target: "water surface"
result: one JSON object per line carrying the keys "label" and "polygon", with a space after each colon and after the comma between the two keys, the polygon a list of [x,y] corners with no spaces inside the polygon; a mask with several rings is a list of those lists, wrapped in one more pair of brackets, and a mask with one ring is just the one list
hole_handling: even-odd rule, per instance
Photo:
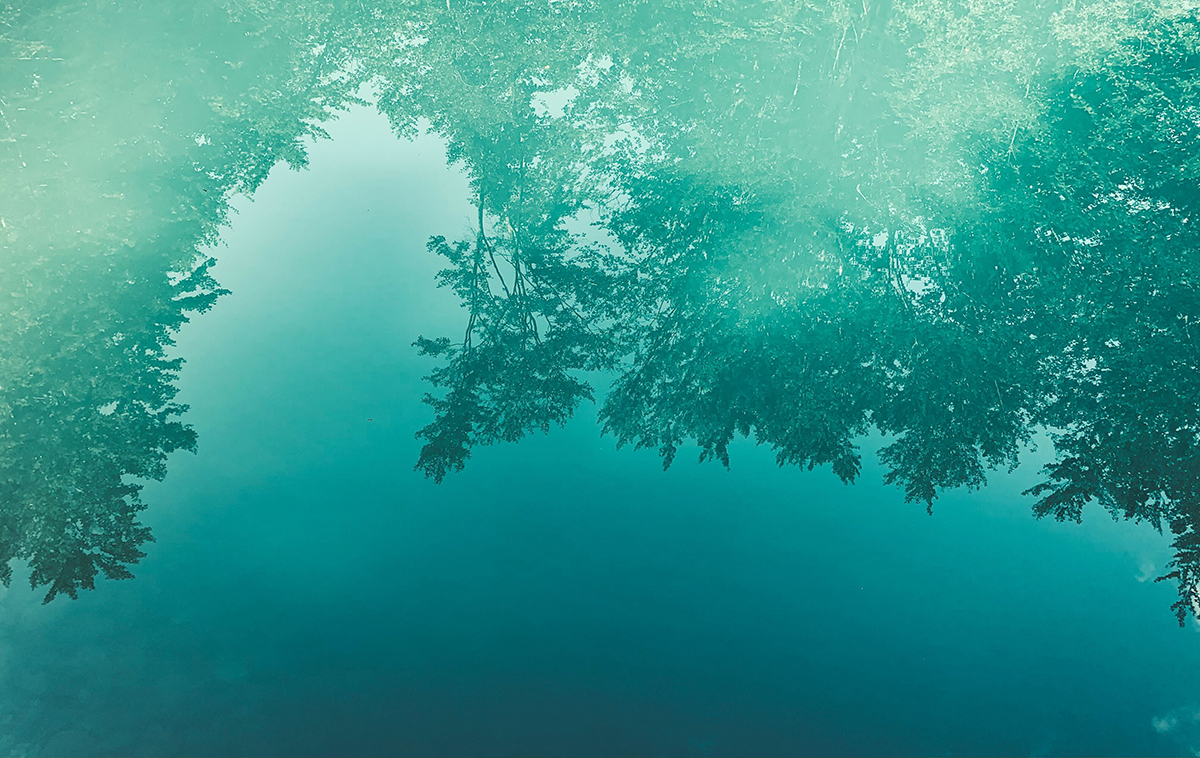
{"label": "water surface", "polygon": [[0,750],[16,755],[545,754],[1191,754],[1200,749],[1196,591],[1197,374],[1196,317],[1194,9],[1166,4],[956,8],[932,2],[852,7],[453,5],[60,6],[5,11],[3,249],[0,265],[0,545],[13,573],[0,599]]}

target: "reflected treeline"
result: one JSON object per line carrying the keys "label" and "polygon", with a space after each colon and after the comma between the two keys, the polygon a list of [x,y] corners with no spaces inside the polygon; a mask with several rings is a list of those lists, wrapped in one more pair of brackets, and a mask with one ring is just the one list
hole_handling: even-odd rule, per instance
{"label": "reflected treeline", "polygon": [[220,295],[202,251],[225,218],[231,194],[252,191],[278,160],[303,165],[301,140],[370,81],[377,105],[404,136],[425,118],[468,172],[480,214],[468,238],[429,242],[448,263],[440,278],[467,306],[461,334],[418,339],[420,351],[438,357],[418,468],[437,480],[463,467],[473,448],[560,425],[594,394],[587,375],[613,377],[600,408],[602,427],[620,443],[659,450],[667,466],[686,445],[728,465],[731,442],[745,436],[772,447],[781,465],[826,466],[848,483],[862,470],[857,440],[874,427],[891,438],[880,454],[889,479],[928,508],[944,488],[981,486],[991,468],[1011,466],[1036,431],[1050,429],[1057,455],[1031,493],[1036,515],[1078,520],[1087,501],[1175,533],[1180,621],[1198,608],[1200,461],[1196,205],[1200,200],[1200,22],[1187,4],[1128,0],[1058,3],[922,0],[882,2],[453,2],[155,4],[154,9],[9,11],[4,62],[6,249],[0,283],[2,532],[4,556],[28,559],[51,595],[89,585],[98,570],[119,577],[148,535],[137,523],[136,477],[160,477],[165,454],[195,444],[171,400],[178,363],[166,355],[172,329]]}
{"label": "reflected treeline", "polygon": [[862,469],[856,440],[874,427],[893,439],[880,453],[889,480],[929,508],[941,489],[983,485],[988,469],[1012,465],[1037,429],[1051,430],[1057,454],[1033,494],[1035,515],[1078,520],[1087,501],[1175,533],[1179,620],[1196,609],[1200,462],[1196,276],[1200,29],[1193,9],[1154,3],[1045,4],[896,2],[810,8],[790,3],[623,4],[564,14],[540,5],[515,14],[472,7],[431,18],[394,66],[433,73],[438,87],[406,82],[380,103],[399,125],[427,116],[471,174],[481,213],[474,238],[430,243],[450,264],[441,276],[468,308],[464,335],[417,342],[423,352],[443,356],[418,468],[438,480],[463,466],[474,445],[514,439],[568,418],[592,392],[581,372],[600,369],[614,376],[599,412],[604,428],[622,444],[658,449],[666,466],[688,443],[727,465],[731,441],[744,436],[773,447],[780,465],[826,466],[849,483]]}
{"label": "reflected treeline", "polygon": [[280,159],[296,167],[304,165],[303,137],[321,135],[318,124],[357,90],[361,79],[347,73],[352,49],[344,27],[308,8],[267,18],[259,9],[188,3],[45,3],[0,7],[0,325],[0,581],[10,582],[13,558],[28,562],[32,586],[46,588],[45,600],[93,586],[97,574],[124,579],[151,535],[138,521],[140,480],[162,478],[168,453],[195,447],[195,433],[179,419],[185,408],[173,401],[182,359],[168,355],[174,333],[190,314],[206,311],[223,291],[209,273],[213,260],[201,251],[215,241],[234,193],[250,193]]}

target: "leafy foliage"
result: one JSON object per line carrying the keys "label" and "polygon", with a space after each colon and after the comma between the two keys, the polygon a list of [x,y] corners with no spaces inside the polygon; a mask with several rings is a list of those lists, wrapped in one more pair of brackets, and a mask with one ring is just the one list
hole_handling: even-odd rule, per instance
{"label": "leafy foliage", "polygon": [[51,596],[91,586],[97,574],[124,577],[146,539],[134,479],[162,477],[167,453],[196,444],[172,399],[180,361],[167,356],[171,332],[221,294],[201,251],[227,219],[231,194],[252,192],[278,161],[304,166],[304,140],[324,136],[319,124],[367,90],[402,137],[426,126],[442,135],[470,178],[479,218],[467,239],[433,238],[428,249],[447,261],[438,283],[458,294],[466,313],[462,336],[417,339],[418,350],[437,359],[418,469],[436,480],[463,468],[473,449],[561,425],[594,395],[588,372],[613,377],[598,415],[618,443],[659,450],[666,466],[688,445],[726,465],[739,436],[771,446],[780,465],[826,466],[851,483],[863,467],[856,440],[872,427],[891,437],[881,454],[887,480],[929,508],[945,488],[983,486],[991,468],[1011,466],[1037,429],[1053,432],[1057,457],[1031,492],[1035,516],[1079,520],[1088,502],[1174,532],[1180,620],[1200,610],[1200,390],[1196,234],[1200,173],[1200,19],[1186,0],[1082,0],[1061,5],[998,0],[670,1],[241,2],[2,7],[4,221],[0,230],[0,559],[26,558]]}
{"label": "leafy foliage", "polygon": [[[623,444],[659,449],[667,466],[687,442],[728,466],[730,442],[742,435],[773,446],[780,464],[826,465],[851,482],[861,467],[854,440],[872,426],[896,438],[880,452],[889,480],[929,507],[943,488],[983,486],[990,468],[1013,465],[1036,428],[1055,429],[1058,457],[1035,488],[1035,515],[1078,520],[1087,501],[1097,499],[1117,516],[1171,524],[1179,553],[1168,577],[1180,580],[1179,618],[1197,606],[1197,397],[1195,257],[1197,18],[1189,7],[1112,0],[1057,8],[1000,0],[918,1],[817,8],[781,3],[626,3],[576,6],[567,18],[463,5],[474,24],[470,46],[459,41],[461,16],[431,16],[414,36],[430,42],[406,49],[406,64],[453,82],[447,89],[386,101],[385,111],[428,116],[472,175],[480,206],[502,224],[512,211],[492,197],[530,193],[519,214],[543,220],[538,239],[559,235],[559,261],[607,283],[574,312],[599,335],[591,367],[618,371],[599,413],[605,430]],[[450,392],[432,402],[441,415],[421,434],[431,441],[465,417],[449,412],[464,397],[489,432],[458,435],[448,467],[434,463],[442,448],[427,444],[419,466],[438,478],[462,464],[473,443],[509,439],[565,419],[588,393],[545,382],[545,363],[511,370],[533,352],[528,342],[495,339],[475,367],[493,367],[494,387],[466,368],[473,328],[434,382]],[[570,256],[562,230],[585,204],[616,253],[593,259]],[[553,166],[585,202],[560,207],[521,166]],[[474,324],[498,323],[493,298],[474,295],[461,266],[456,286]],[[535,114],[538,93],[569,89],[573,96],[558,119]],[[543,55],[510,43],[553,37],[570,41]],[[479,247],[462,242],[450,259],[479,261]],[[567,370],[587,367],[577,354],[559,364]],[[504,108],[490,121],[483,102]],[[496,150],[500,131],[516,143]]]}
{"label": "leafy foliage", "polygon": [[1,48],[0,194],[6,199],[0,217],[0,581],[11,581],[13,558],[28,562],[32,586],[48,588],[44,600],[94,587],[96,577],[128,578],[152,536],[140,522],[139,480],[163,478],[169,453],[196,448],[196,432],[179,420],[186,408],[174,401],[182,358],[170,356],[174,333],[193,314],[206,312],[224,292],[210,273],[214,261],[205,250],[227,218],[232,194],[252,192],[280,159],[300,168],[305,160],[302,139],[322,135],[319,123],[352,97],[362,79],[346,72],[350,47],[334,40],[349,29],[330,23],[330,9],[311,5],[301,14],[268,20],[252,8],[168,3],[121,3],[120,8],[68,3],[31,5],[13,12]]}

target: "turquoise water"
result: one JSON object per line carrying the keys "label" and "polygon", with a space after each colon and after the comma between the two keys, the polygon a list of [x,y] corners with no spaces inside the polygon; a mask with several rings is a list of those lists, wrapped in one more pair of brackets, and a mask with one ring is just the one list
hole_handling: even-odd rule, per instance
{"label": "turquoise water", "polygon": [[[367,19],[348,6],[129,7],[7,9],[5,224],[0,381],[0,541],[14,573],[0,596],[0,751],[16,755],[800,755],[1191,755],[1200,749],[1200,626],[1191,615],[1187,549],[1195,503],[1196,353],[1189,329],[1196,250],[1186,215],[1196,198],[1173,196],[1137,146],[1147,203],[1129,212],[1049,205],[1062,237],[1095,227],[1067,263],[1017,236],[1040,193],[1011,177],[938,195],[937,159],[883,158],[820,196],[796,183],[816,170],[821,107],[788,119],[721,102],[653,135],[659,97],[781,89],[762,102],[842,97],[794,72],[754,80],[774,47],[746,53],[747,30],[798,33],[745,7],[704,6],[660,21],[667,40],[613,39],[598,26],[650,24],[579,8],[547,21],[532,10],[380,5]],[[625,64],[647,101],[602,101],[622,127],[650,144],[614,154],[585,153],[581,82],[561,89],[587,51],[581,40],[696,61],[715,89],[674,65],[665,75]],[[936,94],[957,110],[955,148],[985,152],[995,173],[1013,154],[1059,151],[1075,177],[1090,177],[1087,146],[1053,144],[1053,107],[1028,115],[1029,145],[1004,127],[994,156],[960,77]],[[387,66],[327,60],[431,47],[424,90],[389,91]],[[836,75],[848,33],[869,67],[871,10],[864,6],[852,32],[809,26],[813,58]],[[1092,486],[1080,519],[1030,516],[1046,480]],[[521,71],[550,69],[545,106],[504,96],[505,55]],[[487,261],[488,245],[501,255],[481,305],[459,279],[438,287],[438,271]],[[316,80],[362,97],[308,135]],[[834,119],[877,136],[887,132],[861,97]],[[990,44],[1014,44],[1007,13],[979,5]],[[424,356],[412,343],[444,335],[472,349]],[[1093,474],[1052,478],[1041,467],[1066,460]],[[217,261],[191,290],[174,285],[208,257]],[[854,279],[883,250],[892,274]],[[624,186],[583,186],[579,164]],[[586,257],[591,241],[639,262]],[[309,76],[310,58],[357,74]],[[458,390],[472,399],[462,406],[422,403]],[[935,18],[941,4],[910,4],[913,19]],[[892,227],[868,218],[887,195]],[[571,195],[610,194],[611,206],[575,202]],[[894,229],[927,234],[901,251]],[[441,236],[469,251],[448,264]],[[831,238],[861,252],[828,259]],[[437,388],[426,378],[443,366],[459,367]],[[1050,103],[1053,69],[1033,81]],[[537,27],[541,48],[508,35]],[[1002,223],[975,208],[1005,202]],[[1007,247],[975,247],[1000,228]],[[1009,102],[997,84],[987,114]],[[400,45],[396,27],[427,42]],[[1186,576],[1153,581],[1181,564]]]}

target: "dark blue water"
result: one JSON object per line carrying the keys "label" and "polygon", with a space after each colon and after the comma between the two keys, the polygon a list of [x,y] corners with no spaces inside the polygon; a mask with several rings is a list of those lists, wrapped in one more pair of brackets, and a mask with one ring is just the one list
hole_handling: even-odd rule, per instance
{"label": "dark blue water", "polygon": [[982,492],[945,492],[931,516],[883,481],[870,436],[861,482],[846,487],[827,469],[778,468],[769,450],[738,441],[730,470],[685,454],[665,473],[654,451],[621,449],[597,433],[593,405],[565,426],[519,444],[478,447],[465,471],[437,486],[412,469],[429,410],[419,402],[432,361],[408,348],[415,337],[461,330],[462,312],[454,295],[429,285],[441,262],[424,249],[428,236],[468,228],[475,216],[465,175],[447,166],[441,139],[395,140],[381,115],[358,108],[334,123],[303,173],[279,166],[222,235],[215,273],[232,294],[183,330],[172,353],[186,357],[179,397],[200,437],[198,454],[173,453],[166,481],[147,486],[145,520],[156,536],[132,579],[46,605],[17,581],[0,598],[0,750],[18,755],[599,754],[678,755],[781,754],[1189,754],[1200,747],[1200,638],[1193,623],[1181,630],[1167,609],[1175,590],[1151,581],[1171,555],[1168,538],[1089,506],[1083,525],[1030,518],[1026,489],[1050,453],[1045,438],[1015,474],[997,473]]}

